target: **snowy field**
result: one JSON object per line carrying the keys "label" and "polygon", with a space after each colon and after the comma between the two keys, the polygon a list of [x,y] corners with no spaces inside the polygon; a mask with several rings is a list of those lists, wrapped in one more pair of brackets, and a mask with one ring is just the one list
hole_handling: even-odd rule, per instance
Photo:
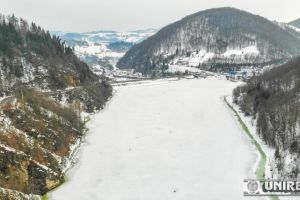
{"label": "snowy field", "polygon": [[[238,83],[221,80],[213,80],[201,79],[199,80],[187,80],[122,87],[118,87],[116,93],[111,101],[102,112],[94,116],[89,126],[90,131],[86,138],[86,142],[81,148],[78,162],[69,175],[68,181],[49,195],[54,200],[197,200],[201,199],[208,200],[228,199],[233,200],[243,200],[243,179],[255,177],[253,173],[253,166],[257,158],[256,150],[242,131],[230,111],[224,104],[221,97],[230,94],[232,90]],[[259,199],[253,196],[244,199]]]}

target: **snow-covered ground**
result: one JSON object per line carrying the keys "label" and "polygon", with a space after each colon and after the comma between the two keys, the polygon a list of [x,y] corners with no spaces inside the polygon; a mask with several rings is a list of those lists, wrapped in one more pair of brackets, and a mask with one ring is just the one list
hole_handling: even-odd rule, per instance
{"label": "snow-covered ground", "polygon": [[194,73],[201,73],[199,72],[203,71],[198,68],[194,67],[190,67],[183,65],[169,65],[168,73],[169,72],[173,73],[180,72],[184,73],[186,71]]}
{"label": "snow-covered ground", "polygon": [[258,55],[259,53],[259,51],[256,45],[252,46],[249,46],[244,48],[238,49],[227,49],[227,51],[223,54],[225,57],[229,57],[233,55],[237,56],[250,55]]}
{"label": "snow-covered ground", "polygon": [[[117,88],[115,96],[106,108],[100,113],[94,116],[89,128],[90,132],[86,138],[86,143],[81,147],[79,161],[69,174],[68,181],[50,195],[51,199],[58,200],[64,200],[68,199],[77,200],[174,200],[224,199],[237,200],[243,199],[243,179],[255,178],[252,167],[257,158],[256,150],[239,126],[230,110],[225,106],[221,97],[230,94],[232,90],[239,83],[213,79],[199,79],[165,82],[161,84],[132,85]],[[254,196],[250,199],[259,199]]]}
{"label": "snow-covered ground", "polygon": [[108,49],[106,45],[104,44],[96,44],[93,42],[88,42],[88,45],[86,46],[75,46],[75,51],[78,56],[82,58],[84,58],[87,56],[95,56],[99,58],[111,57],[114,58],[121,58],[123,55],[124,57],[125,52],[120,53],[116,52],[111,51],[113,50]]}
{"label": "snow-covered ground", "polygon": [[[217,58],[224,58],[222,59],[229,58],[244,59],[245,56],[258,56],[260,52],[259,51],[256,45],[251,45],[253,46],[249,46],[242,48],[236,48],[238,47],[232,48],[228,48],[225,52],[221,54],[217,54],[213,52],[209,52],[205,49],[195,52],[193,52],[189,55],[181,57],[175,57],[169,64],[169,65],[183,67],[183,66],[188,67],[198,67],[199,65],[209,61],[210,59]],[[170,55],[165,55],[166,57]]]}

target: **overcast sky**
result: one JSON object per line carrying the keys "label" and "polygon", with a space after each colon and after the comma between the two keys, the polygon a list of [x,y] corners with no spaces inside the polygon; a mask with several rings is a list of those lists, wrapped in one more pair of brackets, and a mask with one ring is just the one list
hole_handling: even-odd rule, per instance
{"label": "overcast sky", "polygon": [[35,22],[45,28],[51,30],[73,31],[82,32],[97,30],[118,30],[123,31],[150,28],[159,28],[178,20],[187,15],[203,10],[215,7],[222,7],[227,6],[234,7],[252,12],[268,18],[268,19],[286,22],[293,20],[300,17],[300,0],[0,0],[0,12],[4,14],[10,14],[14,13],[15,15]]}

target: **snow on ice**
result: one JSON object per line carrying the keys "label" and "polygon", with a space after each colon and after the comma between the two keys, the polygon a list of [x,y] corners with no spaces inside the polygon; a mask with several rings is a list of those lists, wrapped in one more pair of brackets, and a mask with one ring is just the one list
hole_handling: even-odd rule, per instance
{"label": "snow on ice", "polygon": [[231,94],[232,90],[238,83],[214,79],[200,79],[193,80],[172,81],[166,84],[159,84],[133,85],[125,87],[118,87],[116,94],[105,110],[95,116],[89,126],[90,131],[80,152],[79,161],[69,174],[69,181],[50,194],[53,200],[63,200],[67,199],[78,200],[90,199],[117,200],[152,200],[156,199],[171,200],[181,199],[198,200],[222,199],[239,200],[243,199],[242,182],[244,178],[254,178],[252,167],[257,157],[255,149],[234,119],[230,111],[223,103],[222,96]]}

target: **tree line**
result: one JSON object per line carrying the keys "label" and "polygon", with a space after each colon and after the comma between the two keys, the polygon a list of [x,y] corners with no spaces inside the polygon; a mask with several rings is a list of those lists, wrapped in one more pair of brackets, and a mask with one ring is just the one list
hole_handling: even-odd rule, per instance
{"label": "tree line", "polygon": [[[235,103],[239,105],[241,110],[247,115],[252,117],[256,120],[257,132],[264,141],[270,146],[276,148],[275,157],[281,161],[282,152],[288,152],[300,158],[300,56],[279,67],[271,69],[271,70],[261,75],[254,77],[248,81],[246,85],[241,86],[235,89],[233,93]],[[299,174],[299,162],[296,168],[297,168]],[[281,166],[284,162],[279,162]]]}

